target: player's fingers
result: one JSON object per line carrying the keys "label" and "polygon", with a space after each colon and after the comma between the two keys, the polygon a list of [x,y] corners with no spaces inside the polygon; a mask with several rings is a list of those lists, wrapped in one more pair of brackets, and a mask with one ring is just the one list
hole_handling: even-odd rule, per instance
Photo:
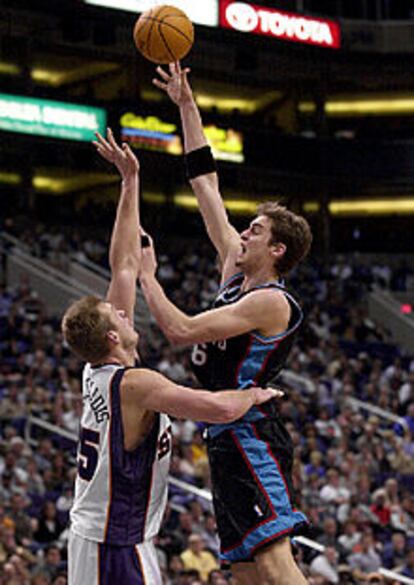
{"label": "player's fingers", "polygon": [[158,66],[156,69],[157,72],[160,76],[163,79],[168,82],[170,80],[170,76],[162,67]]}
{"label": "player's fingers", "polygon": [[135,163],[136,161],[139,166],[139,162],[138,159],[132,151],[129,145],[124,143],[123,145],[123,149],[126,155],[129,160]]}
{"label": "player's fingers", "polygon": [[122,150],[121,150],[116,142],[111,128],[108,128],[107,131],[107,137],[110,144],[114,151],[118,153],[118,154],[122,152]]}
{"label": "player's fingers", "polygon": [[114,157],[114,153],[109,151],[104,148],[103,148],[100,146],[98,146],[96,150],[97,150],[99,154],[108,160],[112,161]]}
{"label": "player's fingers", "polygon": [[105,147],[109,149],[110,147],[109,143],[107,141],[99,132],[95,132],[95,135],[97,139],[101,146]]}
{"label": "player's fingers", "polygon": [[167,91],[168,86],[166,85],[168,84],[164,83],[159,80],[155,78],[152,81],[155,86],[165,91]]}
{"label": "player's fingers", "polygon": [[271,392],[274,397],[280,397],[284,396],[284,391],[278,388],[266,388],[266,391]]}

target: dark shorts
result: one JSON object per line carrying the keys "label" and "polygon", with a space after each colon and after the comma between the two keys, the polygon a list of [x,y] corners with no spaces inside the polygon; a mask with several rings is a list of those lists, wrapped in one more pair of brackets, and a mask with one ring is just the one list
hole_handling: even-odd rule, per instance
{"label": "dark shorts", "polygon": [[271,419],[267,418],[254,423],[239,423],[215,437],[208,439],[208,452],[211,469],[213,494],[213,500],[221,544],[221,559],[232,563],[253,560],[256,552],[271,543],[285,536],[298,533],[307,523],[307,518],[294,507],[292,479],[293,447],[291,439],[281,420],[277,418]]}

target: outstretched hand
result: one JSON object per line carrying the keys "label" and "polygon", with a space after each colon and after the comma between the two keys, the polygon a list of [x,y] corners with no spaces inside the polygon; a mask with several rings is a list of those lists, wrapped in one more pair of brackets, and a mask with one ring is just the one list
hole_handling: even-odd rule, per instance
{"label": "outstretched hand", "polygon": [[182,69],[180,64],[177,60],[177,62],[169,64],[169,74],[163,68],[159,66],[156,70],[161,79],[155,78],[153,80],[153,84],[157,87],[165,91],[172,101],[179,106],[181,106],[187,101],[192,100],[192,91],[187,78],[188,73],[191,72],[189,68]]}
{"label": "outstretched hand", "polygon": [[114,164],[120,173],[122,178],[125,179],[139,173],[139,164],[138,160],[128,145],[123,143],[121,148],[115,140],[112,130],[108,127],[107,132],[107,136],[106,140],[99,132],[95,133],[97,140],[92,142],[94,145],[98,153],[106,160]]}

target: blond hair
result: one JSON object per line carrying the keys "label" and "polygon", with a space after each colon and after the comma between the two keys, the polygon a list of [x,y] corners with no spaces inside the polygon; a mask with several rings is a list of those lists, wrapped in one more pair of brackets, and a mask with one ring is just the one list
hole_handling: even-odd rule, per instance
{"label": "blond hair", "polygon": [[93,296],[86,296],[72,304],[66,311],[62,320],[62,331],[64,338],[71,350],[83,360],[92,363],[96,363],[102,360],[111,351],[107,334],[114,326],[110,319],[109,315],[105,315],[100,309],[100,305],[104,302],[100,298]]}

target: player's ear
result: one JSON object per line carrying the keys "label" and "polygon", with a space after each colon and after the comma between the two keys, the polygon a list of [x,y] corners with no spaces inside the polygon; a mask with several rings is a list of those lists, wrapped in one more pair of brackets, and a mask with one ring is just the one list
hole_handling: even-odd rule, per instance
{"label": "player's ear", "polygon": [[118,332],[114,330],[111,330],[106,333],[106,335],[107,337],[112,344],[116,345],[120,343],[120,340]]}
{"label": "player's ear", "polygon": [[270,250],[271,254],[274,258],[275,259],[282,257],[285,253],[287,248],[286,244],[282,243],[283,242],[279,242],[271,245]]}

